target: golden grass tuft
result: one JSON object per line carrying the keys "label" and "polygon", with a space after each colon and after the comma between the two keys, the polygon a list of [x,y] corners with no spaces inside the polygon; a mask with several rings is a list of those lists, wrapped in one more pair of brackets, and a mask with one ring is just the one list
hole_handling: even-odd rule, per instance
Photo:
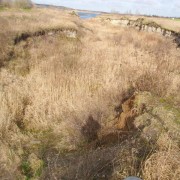
{"label": "golden grass tuft", "polygon": [[150,157],[145,163],[144,172],[144,179],[148,180],[155,179],[165,180],[174,179],[179,179],[180,175],[180,170],[179,153],[180,149],[176,149],[172,148],[174,149],[170,149],[167,151],[159,151],[151,156]]}

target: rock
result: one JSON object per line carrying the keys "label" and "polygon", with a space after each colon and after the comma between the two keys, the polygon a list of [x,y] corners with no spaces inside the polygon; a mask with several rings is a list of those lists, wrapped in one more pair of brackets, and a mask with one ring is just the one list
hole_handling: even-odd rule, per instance
{"label": "rock", "polygon": [[123,26],[127,26],[129,22],[129,20],[122,20],[121,23]]}
{"label": "rock", "polygon": [[68,37],[71,38],[76,38],[77,36],[77,32],[75,31],[66,30],[62,32]]}
{"label": "rock", "polygon": [[156,30],[157,33],[162,34],[162,30],[159,26]]}
{"label": "rock", "polygon": [[48,32],[49,37],[50,36],[54,35],[54,32],[50,31],[52,32]]}
{"label": "rock", "polygon": [[152,27],[148,27],[148,32],[153,32],[153,28]]}
{"label": "rock", "polygon": [[122,25],[121,22],[121,20],[111,20],[111,24],[116,25]]}
{"label": "rock", "polygon": [[156,32],[156,28],[154,27],[152,27],[152,32]]}
{"label": "rock", "polygon": [[164,36],[168,37],[171,37],[171,31],[166,31],[166,35]]}

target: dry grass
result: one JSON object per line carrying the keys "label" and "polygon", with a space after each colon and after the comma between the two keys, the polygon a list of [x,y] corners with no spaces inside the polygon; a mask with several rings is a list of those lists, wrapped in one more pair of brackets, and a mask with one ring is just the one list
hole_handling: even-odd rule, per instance
{"label": "dry grass", "polygon": [[143,171],[144,179],[150,180],[153,179],[165,180],[174,179],[179,179],[180,177],[180,163],[179,158],[180,160],[180,153],[179,155],[180,150],[176,142],[171,139],[170,135],[166,133],[159,137],[159,140],[157,141],[159,148],[160,149],[149,157],[145,162]]}
{"label": "dry grass", "polygon": [[32,8],[32,4],[31,0],[0,0],[0,6],[14,8],[23,8],[27,9]]}
{"label": "dry grass", "polygon": [[[0,24],[5,27],[1,29],[0,36],[8,37],[1,40],[2,44],[0,49],[3,55],[2,60],[9,50],[7,45],[16,34],[26,31],[31,32],[37,31],[40,29],[49,29],[58,28],[75,29],[80,32],[83,32],[83,37],[74,39],[68,38],[61,34],[46,35],[28,38],[26,41],[22,41],[15,46],[11,46],[13,50],[13,56],[10,57],[10,61],[0,70],[0,100],[1,104],[0,111],[0,144],[13,153],[10,155],[4,153],[4,159],[0,159],[3,171],[12,174],[20,172],[17,167],[21,162],[22,157],[35,152],[40,158],[42,152],[50,148],[54,148],[60,152],[76,150],[85,141],[81,133],[81,129],[90,115],[100,124],[101,128],[105,127],[108,121],[113,119],[115,115],[114,107],[120,104],[122,98],[121,94],[133,86],[138,91],[149,91],[156,95],[166,97],[170,96],[178,97],[179,87],[179,52],[171,41],[155,34],[148,34],[144,32],[138,32],[132,29],[123,29],[100,23],[98,20],[90,20],[85,22],[65,12],[49,9],[33,9],[29,12],[19,11],[15,10],[0,12]],[[38,143],[34,145],[34,141],[38,141]],[[151,163],[147,163],[146,168]]]}
{"label": "dry grass", "polygon": [[68,12],[52,9],[42,9],[35,8],[28,10],[29,11],[22,9],[11,9],[0,12],[0,27],[1,25],[0,34],[1,43],[0,46],[0,66],[4,65],[4,61],[10,60],[13,55],[13,50],[15,41],[14,41],[17,36],[19,36],[24,33],[25,34],[32,34],[36,32],[44,30],[45,31],[49,31],[54,29],[58,29],[62,30],[65,29],[69,29],[76,30],[77,28],[76,22],[78,18],[77,17],[72,15]]}

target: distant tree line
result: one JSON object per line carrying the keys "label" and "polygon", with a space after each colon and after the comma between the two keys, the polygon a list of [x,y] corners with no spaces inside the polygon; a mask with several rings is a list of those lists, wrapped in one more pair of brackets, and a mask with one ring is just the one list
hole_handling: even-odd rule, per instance
{"label": "distant tree line", "polygon": [[33,5],[31,0],[0,0],[0,6],[10,7],[25,8],[31,8]]}

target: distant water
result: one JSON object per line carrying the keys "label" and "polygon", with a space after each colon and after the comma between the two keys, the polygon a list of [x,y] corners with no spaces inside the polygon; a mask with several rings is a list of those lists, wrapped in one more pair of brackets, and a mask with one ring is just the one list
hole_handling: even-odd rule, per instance
{"label": "distant water", "polygon": [[78,16],[79,14],[80,18],[85,19],[93,18],[99,15],[100,14],[94,13],[90,13],[82,12],[78,12]]}

